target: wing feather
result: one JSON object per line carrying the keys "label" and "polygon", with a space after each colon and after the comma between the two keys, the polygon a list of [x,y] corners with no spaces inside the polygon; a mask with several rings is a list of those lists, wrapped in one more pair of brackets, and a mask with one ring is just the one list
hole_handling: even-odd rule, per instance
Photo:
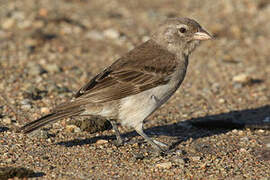
{"label": "wing feather", "polygon": [[120,99],[129,96],[134,95],[141,92],[155,87],[161,85],[166,84],[169,80],[177,65],[176,56],[161,47],[152,41],[149,41],[131,51],[127,54],[118,60],[109,67],[102,72],[96,76],[78,91],[75,95],[75,101],[83,103],[89,101],[95,103],[102,103]]}

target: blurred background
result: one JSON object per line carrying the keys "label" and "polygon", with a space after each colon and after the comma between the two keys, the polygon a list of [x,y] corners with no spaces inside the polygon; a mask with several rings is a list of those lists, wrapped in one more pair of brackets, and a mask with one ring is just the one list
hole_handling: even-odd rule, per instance
{"label": "blurred background", "polygon": [[[195,19],[216,38],[212,41],[203,42],[191,56],[187,76],[182,86],[168,103],[151,116],[151,121],[145,127],[161,126],[180,122],[186,120],[214,115],[221,115],[221,119],[225,119],[240,121],[269,121],[270,113],[270,42],[270,0],[264,0],[182,0],[153,0],[149,1],[141,0],[47,0],[0,0],[0,89],[2,96],[0,103],[0,123],[5,127],[20,126],[24,123],[48,113],[53,106],[69,99],[76,90],[96,74],[109,65],[124,53],[148,39],[150,35],[163,20],[169,17],[189,17]],[[19,110],[26,118],[17,118],[11,108]],[[247,172],[249,165],[245,164],[245,168],[240,169]],[[13,106],[7,106],[3,99],[9,102]],[[268,174],[262,167],[261,172]],[[266,158],[270,159],[269,150]],[[232,112],[237,111],[236,115]]]}

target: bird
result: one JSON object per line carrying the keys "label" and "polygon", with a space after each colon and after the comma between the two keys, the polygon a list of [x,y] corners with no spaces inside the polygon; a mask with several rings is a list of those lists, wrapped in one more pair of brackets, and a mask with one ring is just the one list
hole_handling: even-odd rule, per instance
{"label": "bird", "polygon": [[159,25],[147,41],[139,45],[122,56],[113,63],[91,79],[74,94],[72,98],[64,103],[57,105],[51,112],[51,113],[29,123],[20,128],[20,131],[26,134],[31,132],[41,127],[64,118],[78,116],[100,116],[109,120],[115,133],[117,145],[123,144],[123,140],[117,126],[120,125],[132,128],[150,144],[155,151],[162,152],[168,150],[168,145],[148,137],[143,130],[143,125],[147,118],[168,100],[176,91],[179,88],[185,77],[188,65],[190,55],[201,41],[213,39],[212,35],[202,28],[200,24],[193,19],[184,17],[176,17],[174,18],[169,18]]}

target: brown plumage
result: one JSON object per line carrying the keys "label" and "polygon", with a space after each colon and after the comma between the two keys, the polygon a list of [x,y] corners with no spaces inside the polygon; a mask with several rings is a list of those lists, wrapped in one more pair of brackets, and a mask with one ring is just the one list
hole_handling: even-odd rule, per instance
{"label": "brown plumage", "polygon": [[193,20],[186,18],[173,18],[166,21],[162,24],[152,36],[151,39],[132,50],[120,58],[107,68],[92,79],[77,92],[71,100],[56,107],[51,114],[29,123],[21,128],[21,132],[28,133],[51,122],[67,117],[79,115],[97,115],[105,117],[111,120],[113,127],[116,131],[118,143],[122,142],[117,127],[112,119],[115,119],[123,125],[131,126],[151,144],[158,150],[163,150],[164,144],[150,139],[144,134],[142,129],[143,121],[160,106],[167,101],[178,88],[184,79],[188,62],[188,56],[194,49],[200,40],[210,39],[211,37],[198,23]]}

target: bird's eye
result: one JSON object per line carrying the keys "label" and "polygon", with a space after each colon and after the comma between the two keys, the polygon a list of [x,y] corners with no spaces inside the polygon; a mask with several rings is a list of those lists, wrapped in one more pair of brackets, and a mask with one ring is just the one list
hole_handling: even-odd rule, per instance
{"label": "bird's eye", "polygon": [[182,26],[179,30],[179,32],[184,33],[188,30],[187,29],[183,27]]}

